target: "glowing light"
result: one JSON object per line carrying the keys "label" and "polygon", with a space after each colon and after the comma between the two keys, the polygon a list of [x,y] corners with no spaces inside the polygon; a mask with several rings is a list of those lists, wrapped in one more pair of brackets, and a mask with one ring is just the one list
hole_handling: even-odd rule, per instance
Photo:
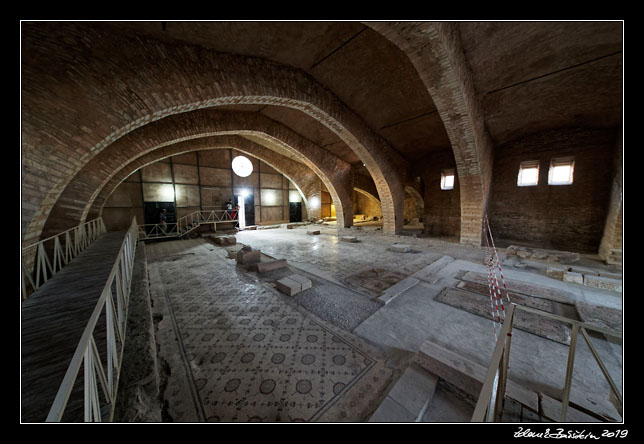
{"label": "glowing light", "polygon": [[263,204],[268,205],[274,205],[277,201],[277,197],[274,191],[270,190],[264,190],[263,197],[262,195],[263,203]]}
{"label": "glowing light", "polygon": [[247,189],[242,189],[240,192],[241,196],[246,197],[250,195],[250,191]]}
{"label": "glowing light", "polygon": [[159,191],[161,196],[161,201],[174,201],[175,197],[174,191],[174,187],[172,185],[168,184],[169,185],[163,185],[161,186]]}
{"label": "glowing light", "polygon": [[251,161],[247,157],[243,156],[236,156],[232,161],[232,168],[235,173],[236,174],[241,177],[247,177],[251,174],[253,170],[253,166]]}
{"label": "glowing light", "polygon": [[309,206],[312,208],[319,208],[320,206],[320,199],[317,197],[313,197],[309,199]]}

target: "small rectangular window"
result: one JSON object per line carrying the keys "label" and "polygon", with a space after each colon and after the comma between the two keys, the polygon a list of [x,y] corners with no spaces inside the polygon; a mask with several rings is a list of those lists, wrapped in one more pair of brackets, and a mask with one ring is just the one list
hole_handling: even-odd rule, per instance
{"label": "small rectangular window", "polygon": [[539,172],[539,161],[524,161],[526,162],[521,162],[518,176],[517,185],[520,186],[535,186],[538,184]]}
{"label": "small rectangular window", "polygon": [[453,168],[448,170],[442,170],[441,173],[441,189],[444,190],[450,190],[454,188],[454,184],[455,176]]}
{"label": "small rectangular window", "polygon": [[570,157],[565,158],[560,158],[552,159],[551,161],[548,181],[549,185],[568,185],[573,183],[574,163],[574,158]]}

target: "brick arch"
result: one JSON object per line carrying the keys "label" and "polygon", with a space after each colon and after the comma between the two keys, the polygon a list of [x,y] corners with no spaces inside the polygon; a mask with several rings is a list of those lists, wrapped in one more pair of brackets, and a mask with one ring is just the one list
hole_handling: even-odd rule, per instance
{"label": "brick arch", "polygon": [[358,155],[374,178],[383,205],[384,231],[394,232],[402,230],[402,189],[400,171],[405,171],[405,161],[352,111],[327,89],[303,71],[259,58],[217,53],[202,47],[178,42],[169,43],[145,38],[114,34],[112,30],[99,24],[53,23],[23,23],[22,160],[22,219],[23,243],[39,237],[55,203],[72,180],[94,157],[135,129],[175,114],[217,106],[248,104],[284,106],[299,110],[328,127]]}
{"label": "brick arch", "polygon": [[123,180],[137,170],[153,163],[171,156],[191,152],[214,149],[227,149],[231,148],[256,158],[267,164],[282,174],[294,184],[303,197],[308,208],[308,199],[319,194],[320,190],[320,179],[310,168],[263,146],[240,136],[226,135],[222,136],[211,136],[174,143],[149,152],[134,159],[113,175],[107,183],[102,187],[97,196],[89,206],[87,219],[92,219],[101,215],[104,206],[108,198]]}
{"label": "brick arch", "polygon": [[483,110],[477,99],[468,64],[460,42],[460,36],[456,24],[447,22],[377,22],[365,24],[392,42],[407,55],[429,92],[442,120],[451,143],[456,163],[461,193],[461,243],[480,245],[482,240],[482,220],[487,207],[491,182],[493,161],[492,152],[492,141],[485,127]]}
{"label": "brick arch", "polygon": [[244,134],[258,136],[278,145],[294,154],[309,168],[314,171],[330,192],[335,204],[339,220],[352,222],[353,213],[351,192],[353,185],[351,166],[347,163],[281,124],[257,113],[222,111],[215,109],[205,109],[172,115],[144,126],[119,139],[92,158],[67,186],[53,206],[43,232],[43,236],[56,233],[82,222],[86,219],[90,208],[102,190],[122,167],[135,159],[152,151],[181,142],[211,136]]}

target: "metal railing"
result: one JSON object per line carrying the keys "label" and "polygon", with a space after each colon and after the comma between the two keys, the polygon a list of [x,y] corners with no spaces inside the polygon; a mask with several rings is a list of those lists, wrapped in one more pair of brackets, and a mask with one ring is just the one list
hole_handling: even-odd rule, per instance
{"label": "metal railing", "polygon": [[[136,218],[133,218],[130,228],[126,234],[114,264],[99,299],[84,331],[46,419],[47,423],[61,421],[72,392],[82,364],[84,369],[84,374],[84,422],[100,422],[105,419],[111,420],[113,416],[125,339],[127,314],[132,275],[138,232]],[[94,336],[99,320],[105,318],[105,345],[104,354],[100,353]]]}
{"label": "metal railing", "polygon": [[209,211],[196,211],[180,218],[174,223],[168,223],[165,227],[160,224],[144,224],[138,226],[139,232],[139,239],[143,240],[148,239],[154,239],[176,237],[180,237],[195,229],[202,224],[213,224],[216,232],[216,223],[233,222],[238,221],[237,217],[233,218],[227,210],[211,210]]}
{"label": "metal railing", "polygon": [[100,217],[23,248],[21,256],[22,273],[21,300],[25,299],[59,271],[70,261],[89,246],[102,234],[106,232],[104,220]]}
{"label": "metal railing", "polygon": [[611,390],[611,394],[617,403],[617,408],[620,412],[623,401],[622,395],[599,355],[588,334],[587,330],[594,331],[616,339],[621,343],[622,339],[621,332],[593,325],[521,305],[511,303],[506,313],[506,317],[495,347],[491,360],[471,421],[476,422],[496,422],[500,420],[502,411],[508,372],[508,367],[515,308],[557,320],[571,325],[571,333],[565,381],[563,391],[560,421],[565,422],[569,405],[576,346],[580,331]]}

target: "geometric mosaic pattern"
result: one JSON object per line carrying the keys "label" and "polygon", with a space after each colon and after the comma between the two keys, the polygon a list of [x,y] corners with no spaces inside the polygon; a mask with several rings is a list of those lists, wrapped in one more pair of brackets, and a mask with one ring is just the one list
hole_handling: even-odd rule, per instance
{"label": "geometric mosaic pattern", "polygon": [[376,408],[391,378],[391,371],[384,368],[383,358],[355,337],[311,315],[286,296],[264,286],[252,276],[238,269],[230,262],[204,248],[197,248],[190,254],[151,264],[159,269],[166,296],[178,331],[179,340],[189,367],[189,374],[203,418],[209,422],[236,422],[361,421]]}

